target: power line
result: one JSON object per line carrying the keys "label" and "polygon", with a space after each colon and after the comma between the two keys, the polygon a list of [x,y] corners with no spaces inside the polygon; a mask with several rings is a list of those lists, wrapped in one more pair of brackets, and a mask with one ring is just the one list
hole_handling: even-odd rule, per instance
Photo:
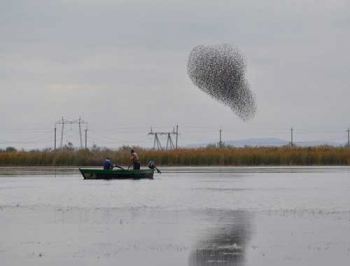
{"label": "power line", "polygon": [[[62,126],[61,135],[60,145],[60,149],[62,149],[64,134],[65,125],[78,125],[79,134],[80,146],[82,149],[83,147],[82,134],[81,125],[87,125],[89,124],[80,118],[76,120],[67,120],[62,117],[63,118],[59,121],[55,123],[54,136],[54,150],[56,150],[56,137],[57,125],[61,125]],[[87,144],[87,127],[85,130],[85,145],[88,145]],[[84,147],[87,148],[86,146]]]}
{"label": "power line", "polygon": [[[151,126],[151,131],[147,134],[149,135],[153,135],[154,137],[154,142],[153,149],[155,149],[157,145],[157,149],[159,150],[163,150],[161,143],[158,136],[165,135],[167,136],[166,146],[165,150],[172,149],[177,149],[178,145],[178,125],[176,125],[176,131],[174,127],[173,129],[174,130],[170,132],[160,131],[153,131],[152,127]],[[176,137],[176,147],[173,142],[171,135],[175,135]]]}
{"label": "power line", "polygon": [[42,139],[42,137],[47,136],[52,134],[52,131],[47,131],[46,133],[39,135],[38,135],[33,138],[27,138],[16,140],[11,140],[13,141],[7,140],[0,142],[0,144],[7,144],[11,143],[15,144],[28,143],[33,143],[37,141],[41,141]]}

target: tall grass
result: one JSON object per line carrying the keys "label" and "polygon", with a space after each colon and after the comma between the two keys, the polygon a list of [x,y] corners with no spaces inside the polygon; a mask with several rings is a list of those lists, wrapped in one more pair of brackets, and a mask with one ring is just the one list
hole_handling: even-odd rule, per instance
{"label": "tall grass", "polygon": [[[224,148],[181,149],[168,151],[160,151],[141,149],[136,150],[140,156],[141,164],[145,167],[150,160],[155,161],[156,165],[163,166],[254,166],[305,165],[350,165],[350,149],[346,148],[324,147],[314,147],[310,148],[292,147],[269,148],[265,147],[251,148],[237,148],[228,147]],[[130,154],[129,150],[122,149],[117,151],[105,150],[93,151],[86,149],[87,150],[41,151],[2,151],[0,154],[0,166],[101,166],[106,157],[110,157],[112,162],[122,166],[127,166],[129,162]]]}

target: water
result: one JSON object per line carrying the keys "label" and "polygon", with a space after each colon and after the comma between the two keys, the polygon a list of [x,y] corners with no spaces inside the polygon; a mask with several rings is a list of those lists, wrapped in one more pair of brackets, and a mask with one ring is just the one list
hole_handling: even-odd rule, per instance
{"label": "water", "polygon": [[264,265],[319,265],[347,265],[350,259],[350,167],[280,168],[167,168],[153,180],[83,180],[77,169],[0,169],[0,265],[184,265],[235,265],[239,266]]}

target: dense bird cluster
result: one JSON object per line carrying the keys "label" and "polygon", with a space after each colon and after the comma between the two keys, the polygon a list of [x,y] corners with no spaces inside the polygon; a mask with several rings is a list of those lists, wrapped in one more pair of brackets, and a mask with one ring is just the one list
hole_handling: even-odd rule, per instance
{"label": "dense bird cluster", "polygon": [[256,105],[255,98],[245,78],[245,60],[233,46],[226,44],[221,45],[207,46],[200,45],[193,48],[189,55],[188,66],[188,74],[190,78],[197,87],[208,94],[215,99],[230,107],[232,111],[245,121],[252,119],[254,117],[256,110]]}

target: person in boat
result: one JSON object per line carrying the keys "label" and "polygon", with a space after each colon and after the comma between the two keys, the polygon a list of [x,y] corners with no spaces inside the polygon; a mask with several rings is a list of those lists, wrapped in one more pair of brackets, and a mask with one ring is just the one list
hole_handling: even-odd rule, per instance
{"label": "person in boat", "polygon": [[111,162],[109,157],[107,157],[104,162],[103,167],[104,170],[112,170],[114,166]]}
{"label": "person in boat", "polygon": [[138,156],[136,152],[132,149],[131,151],[131,155],[130,162],[128,169],[132,166],[131,165],[133,166],[133,170],[140,170],[140,161]]}

